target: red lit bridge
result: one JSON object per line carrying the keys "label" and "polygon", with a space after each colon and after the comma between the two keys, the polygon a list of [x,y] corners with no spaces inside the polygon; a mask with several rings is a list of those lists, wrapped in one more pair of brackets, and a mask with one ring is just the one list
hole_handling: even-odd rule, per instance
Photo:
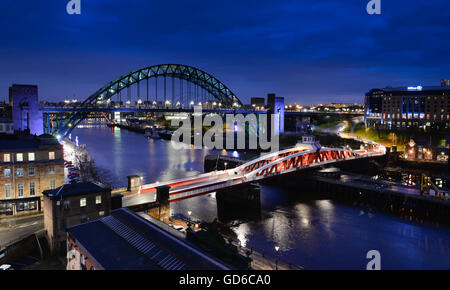
{"label": "red lit bridge", "polygon": [[165,185],[170,186],[169,195],[169,202],[174,202],[214,192],[261,181],[270,178],[282,175],[289,174],[310,168],[318,167],[339,162],[343,162],[358,159],[370,158],[384,155],[386,150],[384,146],[378,146],[370,150],[350,150],[334,148],[329,148],[317,146],[310,144],[297,144],[295,147],[264,155],[248,162],[235,168],[224,170],[211,172],[188,178],[164,182],[158,182],[141,186],[137,193],[128,195],[123,198],[123,207],[139,204],[154,202],[156,199],[156,188]]}

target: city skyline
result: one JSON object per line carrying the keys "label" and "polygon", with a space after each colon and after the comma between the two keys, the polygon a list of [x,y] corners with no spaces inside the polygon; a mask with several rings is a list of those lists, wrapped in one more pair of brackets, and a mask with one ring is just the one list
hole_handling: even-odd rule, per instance
{"label": "city skyline", "polygon": [[299,2],[287,1],[272,3],[268,1],[249,2],[235,1],[225,3],[181,2],[168,4],[158,1],[138,1],[125,5],[119,1],[82,1],[82,15],[67,15],[65,7],[67,1],[50,1],[44,5],[38,1],[21,2],[7,1],[8,10],[0,11],[0,22],[2,26],[0,50],[4,60],[0,72],[0,89],[7,101],[8,88],[12,83],[38,84],[40,100],[61,101],[68,97],[83,100],[107,83],[123,74],[146,66],[164,63],[180,63],[192,65],[209,72],[225,84],[245,103],[249,103],[251,97],[263,97],[271,91],[286,98],[286,103],[297,103],[306,105],[324,103],[361,103],[366,92],[372,88],[389,86],[439,85],[440,79],[448,78],[450,60],[443,57],[448,49],[449,42],[445,37],[450,30],[450,21],[446,15],[450,4],[439,0],[426,1],[408,1],[408,6],[399,1],[382,1],[382,15],[367,15],[365,1],[356,2],[324,1],[317,3],[308,0]]}

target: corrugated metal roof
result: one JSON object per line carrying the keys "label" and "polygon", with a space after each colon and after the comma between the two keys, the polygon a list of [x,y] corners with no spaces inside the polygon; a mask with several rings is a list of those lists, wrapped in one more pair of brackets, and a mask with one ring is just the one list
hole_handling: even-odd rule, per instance
{"label": "corrugated metal roof", "polygon": [[134,231],[112,216],[108,216],[100,220],[117,234],[124,239],[134,247],[152,260],[164,270],[189,270],[188,266],[178,259],[160,248],[140,234]]}
{"label": "corrugated metal roof", "polygon": [[125,269],[155,269],[178,270],[209,270],[230,269],[229,267],[186,241],[178,238],[163,230],[157,226],[127,209],[123,208],[111,211],[111,216],[104,217],[98,220],[78,225],[67,229],[69,235],[75,239],[91,256],[97,262],[105,269],[112,269],[116,270]]}

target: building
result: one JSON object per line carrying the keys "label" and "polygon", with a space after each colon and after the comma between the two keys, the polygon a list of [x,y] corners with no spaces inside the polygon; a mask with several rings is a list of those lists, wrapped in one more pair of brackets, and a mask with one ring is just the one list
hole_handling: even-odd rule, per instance
{"label": "building", "polygon": [[252,97],[251,100],[251,107],[254,109],[259,110],[263,110],[265,107],[265,99],[263,98],[256,97]]}
{"label": "building", "polygon": [[67,230],[68,269],[107,270],[226,270],[230,268],[193,245],[184,239],[179,238],[162,229],[140,216],[127,209],[112,210],[110,216],[69,228]]}
{"label": "building", "polygon": [[11,120],[7,118],[0,117],[0,134],[10,134],[10,135],[14,133],[14,128],[12,120]]}
{"label": "building", "polygon": [[441,80],[441,86],[443,87],[450,86],[450,79],[445,79]]}
{"label": "building", "polygon": [[0,216],[22,215],[34,213],[41,211],[42,191],[58,187],[65,183],[64,170],[63,150],[62,146],[52,135],[42,135],[38,136],[32,135],[18,134],[10,135],[4,134],[0,136]]}
{"label": "building", "polygon": [[74,226],[82,223],[89,222],[110,214],[111,208],[111,189],[99,185],[92,182],[87,182],[83,183],[67,184],[51,190],[47,190],[43,192],[44,198],[44,224],[49,240],[52,252],[65,249],[66,241],[66,228]]}
{"label": "building", "polygon": [[411,139],[409,143],[405,145],[405,156],[404,154],[405,159],[413,161],[432,161],[437,158],[436,157],[436,150],[432,145],[431,143],[424,140],[415,140]]}
{"label": "building", "polygon": [[373,89],[365,95],[365,99],[364,118],[366,127],[385,129],[404,129],[412,127],[427,130],[432,128],[441,129],[450,127],[450,103],[449,99],[450,93],[450,86],[444,86],[445,82],[443,81],[443,86],[421,86],[377,89]]}
{"label": "building", "polygon": [[43,115],[39,108],[38,93],[38,87],[35,85],[21,85],[13,84],[9,89],[9,103],[12,107],[12,116],[15,131],[29,131],[30,134],[36,134],[38,135],[43,134]]}
{"label": "building", "polygon": [[[284,112],[285,108],[284,103],[284,98],[282,97],[278,97],[274,94],[268,94],[267,100],[267,104],[270,114],[274,114],[274,126],[273,130],[274,136],[285,133],[284,132]],[[269,120],[268,119],[268,124],[270,124]]]}

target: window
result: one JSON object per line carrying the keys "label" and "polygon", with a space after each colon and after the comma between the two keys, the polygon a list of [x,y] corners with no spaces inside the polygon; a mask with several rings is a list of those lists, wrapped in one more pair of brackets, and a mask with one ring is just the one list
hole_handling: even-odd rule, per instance
{"label": "window", "polygon": [[21,177],[23,176],[23,169],[22,168],[18,168],[17,170],[16,168],[16,176]]}
{"label": "window", "polygon": [[16,161],[19,162],[23,162],[23,153],[17,153],[16,156]]}
{"label": "window", "polygon": [[99,216],[104,216],[105,212],[104,214],[104,211],[99,211]]}
{"label": "window", "polygon": [[35,174],[35,168],[32,167],[28,169],[28,175],[30,176],[34,176]]}
{"label": "window", "polygon": [[32,153],[28,153],[28,161],[35,161],[35,154],[33,151]]}
{"label": "window", "polygon": [[50,189],[55,189],[56,187],[56,181],[54,180],[50,180]]}
{"label": "window", "polygon": [[11,184],[5,184],[5,198],[10,198],[11,196]]}
{"label": "window", "polygon": [[30,182],[29,187],[29,194],[30,196],[34,196],[35,194],[35,182]]}
{"label": "window", "polygon": [[4,177],[10,177],[11,173],[11,169],[8,168],[4,170]]}
{"label": "window", "polygon": [[49,152],[49,160],[54,160],[55,158],[55,152]]}
{"label": "window", "polygon": [[101,195],[97,195],[99,196],[96,196],[96,204],[101,204],[102,202],[102,200]]}
{"label": "window", "polygon": [[8,153],[9,154],[4,154],[4,162],[11,162],[10,158],[10,154]]}
{"label": "window", "polygon": [[24,193],[24,185],[22,183],[18,183],[20,184],[17,184],[17,191],[18,197],[23,197]]}
{"label": "window", "polygon": [[55,172],[55,167],[53,166],[49,166],[49,172],[50,174],[54,174]]}
{"label": "window", "polygon": [[64,203],[64,210],[69,210],[70,202],[69,200],[65,200]]}
{"label": "window", "polygon": [[86,205],[86,198],[81,198],[80,201],[80,207],[85,207]]}

